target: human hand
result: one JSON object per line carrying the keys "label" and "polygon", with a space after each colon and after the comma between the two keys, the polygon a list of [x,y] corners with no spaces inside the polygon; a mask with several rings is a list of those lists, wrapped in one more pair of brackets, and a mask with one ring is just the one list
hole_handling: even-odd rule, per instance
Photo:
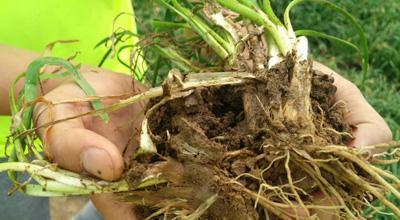
{"label": "human hand", "polygon": [[[314,62],[313,69],[324,74],[331,75],[334,79],[334,84],[337,88],[337,91],[334,97],[334,102],[343,101],[346,105],[347,112],[345,112],[345,120],[350,124],[356,126],[352,133],[354,138],[351,142],[347,144],[350,147],[362,148],[364,146],[372,145],[385,142],[392,140],[392,132],[384,120],[366,100],[357,86],[334,71],[320,63]],[[314,205],[325,206],[331,206],[335,205],[330,202],[334,198],[328,199],[320,191],[312,195],[315,201]],[[338,217],[326,210],[323,211],[319,210],[311,210],[311,215],[316,214],[320,219],[329,220],[334,220],[339,219]],[[307,215],[304,210],[298,209],[297,213],[301,219],[307,219]],[[296,213],[295,209],[286,211],[294,215]],[[373,154],[382,152],[370,152]]]}
{"label": "human hand", "polygon": [[[135,104],[109,113],[110,119],[108,123],[103,122],[97,115],[89,115],[61,122],[39,130],[39,135],[45,146],[45,153],[48,159],[66,169],[81,173],[87,173],[108,181],[116,180],[120,178],[124,168],[124,152],[126,156],[138,146],[138,139],[134,132],[138,130],[143,117],[143,107],[139,104]],[[141,84],[135,82],[135,91],[132,84],[132,79],[128,76],[99,69],[90,69],[86,71],[81,71],[85,78],[95,90],[98,96],[116,96],[129,95],[145,90]],[[37,127],[50,122],[81,114],[93,110],[89,102],[79,102],[48,105],[43,102],[35,106],[34,117]],[[113,201],[112,195],[94,195],[91,199],[105,219],[135,219],[132,206]],[[83,98],[86,94],[72,81],[68,81],[53,89],[43,97],[47,100],[53,102]],[[102,101],[105,106],[115,103],[119,99],[107,99]]]}

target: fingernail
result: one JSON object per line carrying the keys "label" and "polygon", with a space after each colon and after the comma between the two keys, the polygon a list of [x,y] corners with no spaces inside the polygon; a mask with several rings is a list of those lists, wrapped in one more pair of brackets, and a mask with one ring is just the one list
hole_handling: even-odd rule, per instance
{"label": "fingernail", "polygon": [[113,163],[109,154],[104,150],[100,148],[90,148],[81,153],[81,156],[80,160],[82,167],[88,172],[96,176],[106,180],[113,180],[114,176],[114,170]]}

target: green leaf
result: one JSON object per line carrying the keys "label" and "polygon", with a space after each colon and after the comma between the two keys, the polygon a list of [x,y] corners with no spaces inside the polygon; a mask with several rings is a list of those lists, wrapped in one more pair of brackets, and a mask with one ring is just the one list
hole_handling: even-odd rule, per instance
{"label": "green leaf", "polygon": [[[86,95],[91,96],[95,96],[96,94],[94,90],[90,85],[77,70],[72,64],[65,60],[60,58],[52,57],[43,57],[35,60],[30,64],[26,73],[25,83],[24,88],[25,102],[28,103],[33,101],[37,98],[38,94],[39,81],[40,77],[40,69],[46,65],[54,65],[61,66],[66,68],[68,73],[72,76],[74,80],[80,87],[84,91]],[[33,107],[31,106],[25,109],[23,113],[22,120],[25,128],[29,128],[31,124],[31,119],[32,117]],[[103,108],[103,105],[100,100],[95,100],[91,102],[93,108],[97,110]],[[108,122],[109,118],[107,113],[101,113],[100,116],[104,122]]]}
{"label": "green leaf", "polygon": [[[124,37],[140,37],[139,35],[128,30],[123,30],[119,32],[114,32],[112,36],[104,38],[99,42],[96,44],[94,48],[97,48],[101,46],[102,45],[107,45],[108,42],[114,40],[114,42],[112,42],[114,47],[119,44],[119,43],[124,41]],[[113,49],[113,47],[110,47],[103,56],[98,65],[96,66],[101,67],[103,67],[102,66],[106,60],[110,55]]]}
{"label": "green leaf", "polygon": [[263,3],[262,3],[264,11],[268,16],[270,20],[274,23],[278,25],[282,25],[281,21],[279,19],[274,12],[271,5],[270,0],[263,0]]}
{"label": "green leaf", "polygon": [[175,64],[184,72],[188,72],[193,71],[191,72],[196,72],[200,71],[200,68],[196,66],[189,60],[182,56],[178,51],[171,47],[161,47],[157,45],[155,45],[151,47],[155,52],[161,56],[166,58]]}
{"label": "green leaf", "polygon": [[357,51],[360,51],[360,49],[354,44],[348,41],[331,35],[316,31],[303,29],[304,30],[299,30],[295,31],[296,36],[308,36],[322,38],[337,42],[345,45]]}
{"label": "green leaf", "polygon": [[180,28],[191,28],[187,23],[179,22],[173,22],[163,21],[155,20],[151,20],[150,23],[153,27],[155,29],[158,31],[169,31],[174,30]]}

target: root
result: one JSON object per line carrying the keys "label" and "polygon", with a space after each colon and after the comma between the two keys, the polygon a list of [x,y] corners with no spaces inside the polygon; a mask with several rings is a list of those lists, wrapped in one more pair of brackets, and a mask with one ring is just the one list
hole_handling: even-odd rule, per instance
{"label": "root", "polygon": [[[216,219],[241,219],[258,220],[264,216],[268,219],[300,220],[304,209],[306,219],[317,219],[315,209],[320,209],[339,218],[352,219],[363,219],[362,209],[368,206],[376,210],[369,202],[377,198],[400,218],[400,209],[385,197],[385,193],[390,193],[400,200],[400,181],[396,176],[371,166],[371,163],[395,163],[399,161],[397,149],[391,153],[396,158],[382,161],[379,157],[387,154],[372,155],[376,151],[382,151],[400,146],[400,141],[352,149],[342,145],[352,139],[351,126],[345,120],[342,100],[332,104],[333,95],[336,91],[332,77],[315,73],[312,69],[312,62],[308,57],[308,44],[305,37],[297,38],[285,12],[285,24],[281,24],[272,11],[268,1],[232,1],[224,0],[195,2],[159,0],[160,4],[166,6],[169,12],[177,12],[181,19],[168,21],[169,26],[178,25],[190,30],[190,40],[184,36],[176,36],[160,34],[153,40],[143,41],[133,49],[155,46],[149,55],[157,67],[147,69],[156,75],[167,67],[175,66],[186,73],[197,72],[201,73],[181,75],[177,69],[172,69],[163,85],[138,94],[125,94],[121,96],[98,97],[91,91],[86,98],[63,100],[51,103],[41,98],[31,97],[30,101],[15,109],[16,126],[31,113],[34,104],[41,102],[51,108],[56,104],[87,102],[93,102],[95,110],[49,122],[33,129],[30,125],[13,135],[17,159],[26,162],[23,146],[33,142],[33,132],[48,128],[57,123],[90,115],[100,115],[106,122],[107,114],[133,104],[148,101],[140,133],[140,145],[135,151],[123,180],[116,182],[101,181],[69,172],[42,161],[35,163],[0,163],[0,172],[8,170],[29,173],[31,177],[16,188],[29,193],[40,195],[69,195],[118,192],[121,200],[145,207],[154,212],[145,219],[160,218],[178,220]],[[105,99],[123,99],[116,103],[102,108],[100,102]],[[21,100],[35,93],[35,86],[27,84],[24,89],[32,88],[31,93],[24,93]],[[324,195],[323,201],[313,193],[320,192]],[[27,184],[32,179],[36,180],[38,185]],[[328,200],[329,205],[315,205]],[[23,124],[31,124],[30,116]],[[40,159],[40,154],[32,149],[33,153]],[[207,70],[226,71],[203,73]],[[36,82],[41,77],[36,77],[31,83]],[[214,32],[215,25],[221,27]]]}
{"label": "root", "polygon": [[395,186],[393,187],[400,188],[400,181],[396,176],[392,174],[387,171],[385,171],[373,166],[371,166],[372,169],[382,176],[383,176],[389,179],[395,183]]}
{"label": "root", "polygon": [[[373,145],[367,146],[362,146],[358,147],[361,151],[380,152],[384,152],[394,148],[400,147],[400,141],[390,141],[390,142]],[[377,156],[390,155],[390,154],[384,153],[381,155],[378,154]],[[396,148],[393,153],[394,153],[398,150]]]}
{"label": "root", "polygon": [[349,134],[351,133],[345,132],[339,132],[334,129],[330,128],[323,128],[323,130],[326,130],[331,132],[339,136],[346,136],[350,138],[353,138],[353,135]]}
{"label": "root", "polygon": [[284,187],[275,186],[271,186],[267,184],[261,184],[259,190],[257,200],[256,198],[254,208],[256,208],[259,201],[259,198],[263,197],[262,194],[264,190],[264,188],[270,190],[272,190],[274,194],[268,196],[268,197],[272,197],[276,196],[289,205],[289,207],[294,209],[295,207],[289,198],[289,194],[284,192],[282,188]]}
{"label": "root", "polygon": [[[293,162],[303,169],[310,177],[314,179],[325,196],[325,197],[329,199],[331,204],[335,204],[335,202],[331,199],[331,195],[333,195],[335,199],[339,202],[340,206],[341,207],[345,210],[347,215],[353,219],[358,219],[354,216],[352,212],[347,206],[343,198],[339,193],[326,179],[321,176],[321,172],[319,171],[318,167],[313,164],[313,167],[307,163],[299,163],[299,160],[293,160]],[[330,193],[327,192],[329,191]]]}
{"label": "root", "polygon": [[232,183],[235,184],[235,188],[239,188],[236,190],[241,191],[249,195],[252,199],[256,200],[258,199],[259,204],[272,213],[278,217],[283,220],[291,220],[287,213],[286,213],[279,208],[276,208],[280,206],[269,200],[264,197],[260,196],[256,193],[250,190],[243,186],[239,183],[237,182]]}
{"label": "root", "polygon": [[[286,155],[285,167],[287,175],[288,181],[289,181],[289,185],[296,199],[296,200],[305,211],[308,218],[310,218],[310,214],[308,210],[305,206],[302,200],[296,190],[294,186],[291,174],[291,171],[289,165],[290,157],[290,153],[287,149],[286,151]],[[295,209],[296,215],[297,216],[298,216],[297,209]],[[298,217],[295,218],[298,219]]]}
{"label": "root", "polygon": [[188,220],[196,220],[200,218],[214,203],[217,199],[218,197],[217,193],[209,198],[202,204],[191,214],[188,216],[183,218],[183,219]]}
{"label": "root", "polygon": [[383,160],[372,158],[370,162],[372,163],[370,164],[379,165],[385,165],[398,164],[400,161],[400,159],[395,159]]}
{"label": "root", "polygon": [[[345,200],[337,190],[330,184],[329,184],[327,180],[321,177],[318,177],[318,180],[321,181],[322,184],[327,188],[337,201],[339,201],[340,205],[339,207],[343,208],[346,212],[344,213],[347,214],[349,217],[349,219],[356,219],[356,217],[353,213],[354,209],[352,210],[350,210],[345,201]],[[327,194],[331,204],[335,204],[335,202],[330,198],[329,194]],[[339,212],[338,208],[335,212]],[[339,215],[337,214],[337,216],[341,216]]]}
{"label": "root", "polygon": [[[243,95],[253,90],[246,90],[242,93],[242,101],[251,103],[243,103],[243,111],[235,114],[244,114],[243,123],[252,128],[237,136],[250,138],[249,144],[240,138],[240,147],[231,148],[232,134],[233,127],[208,135],[208,129],[211,129],[223,120],[229,120],[228,116],[237,120],[238,115],[230,116],[234,112],[223,113],[219,112],[221,103],[226,105],[225,101],[215,100],[213,95],[207,99],[200,95],[221,90],[200,90],[183,96],[177,95],[175,100],[173,93],[150,108],[146,117],[156,117],[159,112],[165,112],[172,108],[179,108],[187,100],[196,100],[194,107],[202,109],[198,116],[194,114],[192,108],[189,113],[178,109],[173,109],[169,112],[162,114],[170,114],[167,122],[172,124],[156,129],[150,125],[149,129],[153,129],[154,136],[165,137],[156,141],[163,144],[161,149],[169,156],[177,157],[183,163],[198,163],[220,180],[212,186],[213,192],[218,192],[218,198],[229,201],[226,190],[220,183],[232,185],[227,191],[235,190],[240,198],[247,199],[243,193],[254,200],[254,208],[258,211],[262,209],[281,219],[300,219],[299,212],[304,210],[306,218],[314,218],[313,210],[322,209],[340,218],[355,219],[364,219],[360,208],[369,205],[363,201],[367,196],[372,200],[371,194],[379,199],[385,199],[381,191],[389,187],[374,175],[371,181],[367,175],[356,178],[352,177],[360,174],[355,171],[363,165],[370,166],[366,158],[375,159],[364,153],[371,149],[393,147],[394,144],[369,146],[367,151],[350,149],[346,146],[338,145],[318,146],[317,144],[326,143],[311,129],[307,128],[307,123],[300,125],[300,131],[295,129],[294,136],[288,129],[281,126],[293,125],[286,121],[275,127],[274,120],[281,120],[269,116],[278,114],[279,108],[266,109],[265,98],[258,90],[251,99]],[[213,204],[218,204],[218,199],[201,211],[188,214],[188,209],[182,214],[175,213],[178,219],[186,219],[192,215],[198,218],[210,214]],[[330,127],[330,122],[322,119],[319,121],[325,130],[333,134],[342,137],[351,135],[346,131],[338,131]],[[314,205],[312,193],[317,190],[321,191],[329,205]],[[213,152],[216,148],[223,152],[214,160],[198,160],[207,151]],[[378,172],[382,176],[391,180],[395,178],[389,174]],[[215,120],[207,124],[213,114],[219,114]],[[278,180],[268,179],[268,175],[277,175]],[[394,208],[389,201],[383,200],[390,208]],[[352,191],[353,185],[360,185],[359,189]],[[258,122],[266,117],[266,125]],[[255,113],[255,120],[246,120]],[[377,172],[376,170],[365,170],[370,176],[372,171]],[[348,173],[342,174],[344,169],[348,169]],[[293,173],[294,166],[299,170]],[[206,146],[215,148],[206,150]],[[175,151],[166,151],[169,147]],[[399,181],[394,181],[396,188]],[[236,91],[232,86],[230,91]],[[220,171],[222,163],[224,167]],[[193,181],[191,178],[185,181]],[[269,123],[274,126],[268,127]],[[198,137],[204,141],[197,140]],[[206,200],[201,200],[206,204]]]}
{"label": "root", "polygon": [[337,156],[342,156],[353,162],[357,164],[363,169],[370,174],[372,178],[373,178],[379,183],[387,189],[394,195],[399,199],[400,199],[400,192],[398,191],[390,184],[380,176],[378,172],[367,163],[368,162],[363,161],[354,155],[351,154],[346,152],[334,152],[332,153],[339,155]]}
{"label": "root", "polygon": [[274,162],[278,162],[277,161],[285,158],[286,157],[287,157],[286,153],[285,155],[279,156],[273,159],[266,168],[261,171],[261,176],[263,176],[265,172],[269,170],[272,166],[274,163]]}
{"label": "root", "polygon": [[[377,189],[361,178],[356,174],[345,168],[342,164],[338,163],[336,164],[342,168],[342,174],[343,174],[355,184],[360,185],[358,186],[363,187],[366,191],[370,192],[375,196],[385,205],[390,208],[397,217],[400,218],[400,209],[395,205],[386,199],[384,195],[380,193]],[[391,185],[390,188],[392,188]]]}
{"label": "root", "polygon": [[[162,208],[153,213],[149,216],[144,219],[146,220],[150,220],[158,216],[164,216],[164,219],[167,219],[169,211],[175,206],[179,206],[181,204],[187,202],[183,200],[178,200],[176,201],[168,201],[168,203]],[[159,205],[162,206],[164,205]]]}

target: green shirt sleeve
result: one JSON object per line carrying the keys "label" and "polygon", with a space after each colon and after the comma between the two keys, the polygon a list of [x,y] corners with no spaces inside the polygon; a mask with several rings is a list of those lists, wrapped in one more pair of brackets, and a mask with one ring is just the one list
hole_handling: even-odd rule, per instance
{"label": "green shirt sleeve", "polygon": [[0,116],[0,158],[4,157],[4,153],[6,141],[7,135],[9,134],[9,130],[11,123],[10,117],[6,116]]}

